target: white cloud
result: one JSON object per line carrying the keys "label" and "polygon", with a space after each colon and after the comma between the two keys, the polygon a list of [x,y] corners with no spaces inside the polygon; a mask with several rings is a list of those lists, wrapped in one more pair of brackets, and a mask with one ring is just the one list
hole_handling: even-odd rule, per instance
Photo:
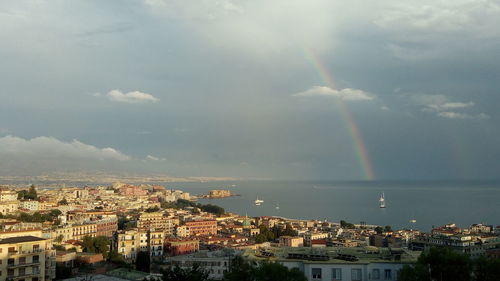
{"label": "white cloud", "polygon": [[156,161],[164,161],[167,159],[163,158],[160,158],[155,156],[149,155],[147,155],[146,158],[147,160]]}
{"label": "white cloud", "polygon": [[433,112],[439,117],[450,119],[488,119],[491,117],[484,113],[475,114],[463,112],[455,112],[458,110],[464,110],[469,109],[475,106],[475,103],[471,101],[468,102],[450,101],[449,98],[443,95],[418,95],[412,97],[414,101],[422,107],[421,110],[425,112]]}
{"label": "white cloud", "polygon": [[441,117],[449,119],[488,119],[491,117],[490,116],[484,113],[481,113],[476,115],[472,115],[464,113],[460,113],[448,111],[444,111],[446,112],[440,112],[437,114],[440,118]]}
{"label": "white cloud", "polygon": [[113,101],[127,103],[152,103],[157,102],[160,100],[159,99],[150,94],[141,92],[139,91],[134,91],[126,93],[121,92],[123,91],[117,90],[111,90],[107,95],[108,98]]}
{"label": "white cloud", "polygon": [[332,97],[339,98],[346,101],[362,101],[373,100],[373,97],[369,95],[365,92],[361,90],[356,89],[346,88],[339,90],[324,86],[313,86],[313,87],[305,91],[294,94],[292,96],[299,97],[312,97],[319,96]]}
{"label": "white cloud", "polygon": [[76,139],[70,142],[64,142],[52,137],[47,137],[43,136],[27,139],[11,136],[6,136],[1,138],[0,139],[0,155],[11,158],[14,157],[31,157],[35,159],[42,158],[48,158],[56,160],[61,158],[78,160],[79,159],[110,160],[126,161],[130,159],[130,157],[115,149],[110,147],[104,148],[100,148],[87,144],[81,142]]}

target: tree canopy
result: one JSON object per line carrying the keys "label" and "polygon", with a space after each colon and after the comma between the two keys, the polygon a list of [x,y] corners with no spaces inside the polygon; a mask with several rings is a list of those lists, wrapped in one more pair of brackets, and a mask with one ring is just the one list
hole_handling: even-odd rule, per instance
{"label": "tree canopy", "polygon": [[490,258],[482,257],[475,260],[466,255],[458,253],[449,248],[443,247],[437,247],[429,249],[431,251],[422,253],[415,265],[405,265],[402,270],[400,276],[400,281],[431,281],[435,280],[446,281],[488,281],[499,280],[500,272],[500,260]]}
{"label": "tree canopy", "polygon": [[229,270],[224,275],[223,281],[306,281],[307,279],[303,273],[297,268],[290,269],[278,263],[262,262],[257,264],[250,261],[246,260],[240,256],[236,256],[231,262]]}

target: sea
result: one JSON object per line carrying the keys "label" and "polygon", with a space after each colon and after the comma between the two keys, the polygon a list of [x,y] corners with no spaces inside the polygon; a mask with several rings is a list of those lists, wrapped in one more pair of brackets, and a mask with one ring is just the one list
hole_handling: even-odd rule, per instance
{"label": "sea", "polygon": [[[460,227],[467,227],[476,222],[495,226],[500,225],[500,181],[375,181],[353,182],[313,181],[237,181],[227,182],[166,183],[167,188],[179,189],[195,195],[206,193],[211,189],[228,189],[239,196],[216,199],[199,199],[199,203],[219,205],[227,211],[250,216],[277,216],[296,219],[314,219],[335,222],[342,220],[357,224],[389,226],[399,229],[418,229],[424,231],[430,231],[432,227],[453,223]],[[379,199],[383,192],[387,208],[379,208]],[[257,207],[254,202],[258,198],[265,202]]]}

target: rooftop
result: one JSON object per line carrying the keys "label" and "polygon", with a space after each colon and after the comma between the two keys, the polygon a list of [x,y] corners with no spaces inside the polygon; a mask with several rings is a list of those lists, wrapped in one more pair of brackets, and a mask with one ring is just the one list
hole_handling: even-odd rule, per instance
{"label": "rooftop", "polygon": [[245,255],[254,259],[269,259],[282,261],[289,260],[287,261],[300,260],[306,263],[356,263],[363,264],[379,262],[388,263],[412,263],[416,261],[421,252],[398,249],[394,249],[380,248],[375,251],[372,247],[329,247],[320,249],[307,247],[282,247],[280,248],[273,247],[269,248],[256,250],[246,250]]}
{"label": "rooftop", "polygon": [[46,240],[46,239],[38,237],[32,236],[18,236],[20,237],[15,237],[5,238],[0,240],[0,244],[10,244],[27,242],[31,242],[42,241]]}

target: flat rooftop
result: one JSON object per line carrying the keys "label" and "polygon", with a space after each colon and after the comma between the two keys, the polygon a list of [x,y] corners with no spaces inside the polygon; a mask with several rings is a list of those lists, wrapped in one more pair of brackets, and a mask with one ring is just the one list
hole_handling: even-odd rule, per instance
{"label": "flat rooftop", "polygon": [[31,242],[42,241],[46,240],[46,239],[38,237],[32,236],[20,236],[16,237],[13,237],[0,239],[0,244],[11,244],[27,242]]}
{"label": "flat rooftop", "polygon": [[352,263],[356,264],[381,263],[415,263],[421,252],[399,249],[379,248],[375,251],[373,247],[327,247],[321,248],[299,247],[271,247],[261,250],[246,250],[244,255],[252,259],[267,259],[279,261],[301,261],[305,263]]}

